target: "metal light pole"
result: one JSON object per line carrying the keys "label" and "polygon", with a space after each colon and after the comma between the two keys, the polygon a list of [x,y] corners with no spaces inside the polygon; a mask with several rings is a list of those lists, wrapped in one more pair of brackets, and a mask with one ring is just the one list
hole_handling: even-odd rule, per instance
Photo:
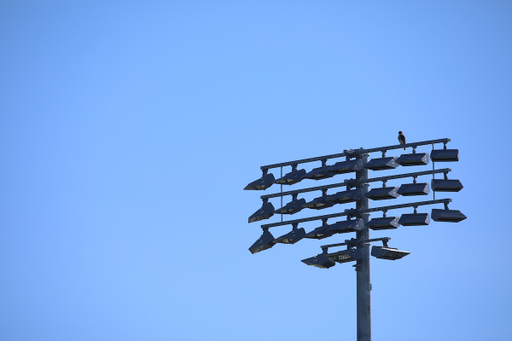
{"label": "metal light pole", "polygon": [[[357,247],[362,250],[362,258],[356,262],[357,280],[357,341],[371,341],[371,289],[370,262],[370,244],[364,242],[370,239],[369,229],[366,225],[369,220],[369,214],[365,213],[361,215],[366,227],[356,233],[357,240],[363,241],[363,243]],[[358,186],[362,187],[363,197],[356,202],[356,211],[365,211],[369,209],[369,199],[365,195],[368,191],[369,184],[366,182],[368,179],[368,169],[364,168],[368,160],[368,154],[361,154],[356,157],[361,159],[363,163],[363,168],[356,172],[356,179],[364,182]]]}
{"label": "metal light pole", "polygon": [[[346,150],[342,153],[262,166],[263,176],[246,186],[245,190],[265,190],[275,183],[281,184],[281,191],[277,193],[262,195],[263,206],[249,217],[249,223],[268,219],[276,213],[281,214],[281,221],[261,225],[263,232],[261,236],[249,249],[251,253],[257,253],[273,247],[276,243],[293,244],[304,238],[321,239],[337,234],[355,232],[356,238],[348,239],[343,243],[321,245],[322,253],[301,261],[306,264],[321,268],[329,268],[338,263],[355,262],[357,282],[357,341],[371,341],[372,337],[370,255],[381,259],[396,260],[410,253],[387,246],[390,237],[370,238],[370,230],[396,229],[399,225],[408,226],[428,225],[430,221],[430,214],[417,212],[418,207],[443,203],[445,209],[432,209],[432,217],[433,221],[456,222],[463,221],[467,217],[458,210],[449,210],[448,205],[452,200],[448,198],[423,201],[418,201],[370,208],[369,199],[374,200],[395,199],[400,195],[405,197],[428,194],[430,190],[429,183],[416,181],[418,176],[433,175],[431,186],[433,192],[459,192],[463,187],[459,180],[448,179],[449,168],[435,169],[434,162],[443,162],[458,161],[458,149],[447,149],[446,145],[451,139],[440,139],[366,149]],[[421,166],[429,164],[428,153],[416,153],[416,147],[432,144],[430,159],[434,165],[431,170],[371,178],[368,171],[383,171],[402,166]],[[292,185],[304,179],[320,180],[355,171],[356,178],[336,183],[282,192],[283,185]],[[355,209],[346,209],[340,212],[291,220],[283,220],[283,214],[294,214],[306,208],[318,210],[355,201]],[[414,213],[401,215],[400,219],[386,216],[387,211],[402,208],[414,208]],[[269,228],[290,225],[294,228],[284,235],[276,238],[270,233]],[[386,157],[386,151],[412,147],[412,154],[403,154],[399,157]],[[386,181],[413,177],[413,183],[405,183],[398,187],[386,187]],[[322,225],[308,233],[297,225],[313,221],[322,221]],[[307,172],[303,169],[298,170],[298,164],[321,161],[322,166]],[[319,190],[323,194],[309,202],[303,198],[299,199],[298,195]],[[281,177],[276,180],[273,174],[268,172],[271,168],[281,168]],[[269,200],[275,198],[281,198],[281,208],[276,210]],[[329,196],[326,191],[346,186],[346,190]],[[343,157],[347,160],[327,166],[328,160]],[[345,216],[347,220],[329,224],[327,220]],[[346,250],[329,253],[329,248],[346,246]],[[369,189],[372,182],[382,182],[384,187]],[[383,212],[383,217],[370,219],[371,212]],[[292,171],[283,177],[282,168],[291,165]],[[368,160],[370,153],[382,153],[382,157]],[[292,196],[292,201],[283,206],[283,196]],[[370,252],[370,243],[380,241],[384,246],[373,246]],[[435,143],[444,143],[444,149],[435,149]],[[444,179],[434,179],[436,173],[444,173]]]}

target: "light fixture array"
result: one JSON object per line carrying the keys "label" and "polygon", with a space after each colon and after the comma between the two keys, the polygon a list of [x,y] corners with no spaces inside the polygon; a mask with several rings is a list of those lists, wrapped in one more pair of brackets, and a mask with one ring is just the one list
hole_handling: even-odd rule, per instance
{"label": "light fixture array", "polygon": [[[281,185],[281,192],[261,196],[262,206],[248,218],[249,223],[269,219],[275,214],[281,214],[281,221],[260,225],[263,231],[260,237],[248,250],[254,254],[271,248],[277,244],[294,244],[303,239],[324,239],[335,235],[355,233],[355,238],[346,239],[344,243],[331,244],[321,246],[322,252],[315,256],[303,259],[302,263],[319,268],[328,269],[339,263],[356,262],[354,266],[357,272],[357,339],[363,341],[371,341],[371,307],[370,256],[387,260],[396,260],[407,256],[409,252],[388,246],[389,237],[370,239],[370,231],[394,230],[401,226],[415,226],[428,225],[431,220],[438,222],[459,222],[467,218],[458,210],[449,209],[450,198],[436,199],[435,194],[439,192],[459,192],[463,187],[459,180],[448,179],[449,168],[435,169],[435,162],[452,162],[460,160],[458,149],[446,149],[449,138],[368,149],[346,150],[342,153],[264,166],[260,167],[263,173],[262,177],[246,185],[245,190],[264,190],[275,184]],[[353,172],[356,178],[346,179],[342,182],[282,192],[283,185],[293,185],[307,179],[318,181]],[[369,171],[380,171],[395,170],[398,166],[409,167],[427,165],[431,160],[434,168],[430,170],[370,178]],[[370,207],[370,202],[430,195],[431,192],[433,196],[432,200],[427,200],[375,207]],[[332,213],[289,220],[283,220],[284,215],[308,212],[307,209],[335,211]],[[269,228],[291,225],[292,230],[277,238],[270,233]],[[281,168],[281,175],[286,166],[292,166],[292,171],[276,180],[273,174],[269,173],[269,169]],[[389,150],[412,148],[412,153],[405,153],[398,156],[385,156]],[[321,166],[310,170],[298,169],[299,164],[321,161]],[[404,213],[399,216],[387,216],[389,210],[412,208],[413,213]],[[404,183],[399,186],[388,186],[387,181],[412,177],[412,182]],[[433,208],[430,212],[418,212],[418,208],[443,203],[444,209]],[[319,221],[320,225],[307,232],[300,224]],[[425,152],[416,152],[417,146],[432,145],[430,156]],[[322,193],[313,199],[308,201],[303,195],[309,192]],[[281,207],[275,209],[269,199],[281,198]],[[355,208],[335,210],[339,205],[355,204]],[[417,178],[432,174],[433,180],[420,182]],[[367,160],[370,153],[381,153],[380,157]],[[345,157],[345,160],[328,165],[328,161]],[[288,195],[293,199],[283,206],[283,199]],[[382,183],[382,187],[370,188],[370,183]],[[381,212],[380,216],[369,219],[373,212]],[[382,246],[374,245],[370,248],[371,242],[382,241]],[[434,179],[437,173],[443,173],[444,179]],[[443,142],[443,149],[435,149],[434,145]],[[341,187],[346,187],[336,193],[328,192]],[[329,248],[345,247],[332,252]]]}
{"label": "light fixture array", "polygon": [[[248,218],[249,223],[269,219],[275,214],[290,215],[300,212],[307,208],[317,210],[330,208],[336,205],[358,202],[365,198],[374,201],[394,200],[401,196],[406,197],[424,196],[434,192],[459,192],[463,187],[459,180],[448,179],[449,168],[438,169],[372,178],[345,179],[343,182],[282,192],[282,185],[293,185],[306,179],[321,180],[333,177],[340,174],[357,173],[363,170],[379,171],[392,170],[400,166],[421,166],[433,162],[451,162],[460,160],[458,149],[447,149],[446,145],[451,139],[441,139],[368,149],[346,150],[342,153],[276,164],[261,167],[263,176],[247,185],[244,190],[264,190],[275,184],[281,184],[281,192],[261,196],[262,206]],[[261,236],[249,249],[253,254],[273,247],[276,243],[293,244],[304,238],[311,239],[322,239],[338,234],[360,231],[364,229],[379,230],[396,229],[400,226],[413,226],[428,225],[431,220],[442,222],[458,222],[467,218],[460,211],[447,208],[452,199],[441,199],[362,209],[345,209],[339,213],[289,220],[261,225],[263,232]],[[276,238],[268,231],[271,227],[293,225],[292,231]],[[417,146],[443,143],[445,148],[431,150],[430,155],[426,152],[416,152]],[[444,203],[444,209],[432,209],[431,214],[417,211],[418,206]],[[291,196],[291,201],[276,209],[268,199]],[[387,216],[388,210],[409,207],[414,209],[413,213],[405,213],[400,216]],[[386,156],[387,151],[405,147],[412,147],[412,153],[405,153],[398,156]],[[269,170],[273,168],[282,168],[291,165],[291,171],[277,179]],[[321,225],[308,232],[297,225],[316,220],[323,221]],[[418,182],[418,177],[443,173],[444,179],[433,179],[429,182]],[[393,186],[387,186],[387,181],[401,178],[412,178],[412,182]],[[299,164],[321,161],[321,166],[310,170],[298,169]],[[322,194],[308,201],[298,195],[316,191]],[[364,160],[363,155],[369,155],[380,151],[381,157]],[[382,211],[382,216],[369,219],[370,212]],[[345,157],[345,160],[328,165],[328,160]],[[382,187],[369,188],[371,182],[382,182]],[[347,187],[342,191],[328,193],[329,190]],[[347,220],[331,222],[335,218],[343,217]],[[376,251],[371,254],[381,254]]]}

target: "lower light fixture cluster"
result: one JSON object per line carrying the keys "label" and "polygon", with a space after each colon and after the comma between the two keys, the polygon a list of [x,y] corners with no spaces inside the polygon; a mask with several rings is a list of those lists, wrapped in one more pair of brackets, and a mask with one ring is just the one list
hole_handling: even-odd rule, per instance
{"label": "lower light fixture cluster", "polygon": [[[381,238],[371,239],[365,241],[353,239],[344,241],[346,243],[341,243],[322,246],[322,253],[310,258],[303,259],[302,262],[308,265],[325,269],[333,267],[337,263],[346,263],[361,260],[363,256],[361,247],[365,244],[377,241],[382,241],[383,246],[372,246],[371,255],[379,259],[394,260],[400,259],[410,254],[410,252],[397,249],[388,246],[389,237],[385,237]],[[328,249],[332,247],[338,247],[341,246],[346,246],[345,250],[329,253]]]}

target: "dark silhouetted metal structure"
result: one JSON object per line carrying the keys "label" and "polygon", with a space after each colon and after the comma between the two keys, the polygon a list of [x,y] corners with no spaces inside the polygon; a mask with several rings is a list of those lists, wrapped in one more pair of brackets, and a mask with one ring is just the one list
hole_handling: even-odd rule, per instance
{"label": "dark silhouetted metal structure", "polygon": [[[459,192],[463,187],[459,180],[448,179],[449,168],[435,169],[434,162],[452,162],[460,160],[458,149],[447,149],[449,138],[435,140],[424,141],[366,149],[346,150],[342,153],[262,166],[262,177],[248,184],[245,190],[265,190],[275,183],[289,186],[305,181],[331,179],[342,174],[353,173],[355,177],[336,183],[287,191],[274,193],[261,196],[262,206],[248,218],[249,223],[269,219],[275,214],[281,215],[281,221],[261,225],[263,232],[259,238],[248,250],[254,254],[270,248],[277,244],[294,244],[303,239],[322,239],[341,234],[355,233],[355,238],[347,239],[342,243],[321,245],[322,253],[302,260],[305,264],[324,269],[328,269],[339,263],[354,262],[357,275],[357,341],[371,341],[371,300],[370,255],[379,259],[396,260],[407,256],[409,252],[388,246],[389,237],[370,239],[370,231],[395,230],[400,226],[415,226],[428,225],[431,219],[436,222],[459,222],[467,218],[458,210],[448,209],[451,198],[435,199],[435,193]],[[431,160],[433,165],[431,170],[369,178],[369,171],[379,171],[394,170],[400,166],[426,166]],[[432,200],[407,202],[370,208],[370,201],[406,200],[412,197],[430,195],[434,196]],[[319,210],[325,209],[331,213],[314,216],[307,216],[292,220],[283,220],[283,214],[296,214],[303,215],[314,211],[308,209]],[[269,231],[270,228],[291,225],[292,230],[275,239]],[[387,152],[402,148],[412,148],[412,152],[396,156],[386,156]],[[297,169],[298,165],[321,161],[321,166],[310,170]],[[431,213],[418,211],[418,207],[443,204],[444,209],[432,209]],[[387,211],[405,208],[414,210],[397,216],[387,216]],[[322,222],[308,232],[298,225],[315,221]],[[388,181],[406,178],[413,182],[402,183],[398,186],[387,186]],[[432,182],[418,182],[416,178],[432,174]],[[268,170],[281,167],[281,176],[277,179]],[[269,199],[281,198],[281,206],[276,210]],[[303,196],[310,192],[320,192],[320,196],[307,200]],[[432,145],[430,152],[416,152],[417,147]],[[344,205],[354,203],[356,208],[338,209],[339,205]],[[282,177],[283,167],[291,166],[291,171]],[[328,165],[328,160],[345,158],[345,160]],[[370,188],[370,183],[382,182],[382,186]],[[291,195],[291,200],[283,206],[283,198]],[[369,219],[372,212],[381,212],[380,216]],[[445,179],[434,179],[437,173],[443,173]],[[382,242],[382,246],[373,246],[370,251],[371,242]],[[382,153],[376,157],[368,160],[371,153]],[[443,149],[435,149],[435,144],[443,144]],[[331,194],[327,191],[341,188],[343,189]],[[331,223],[333,218],[346,217]],[[332,252],[328,249],[345,247]]]}

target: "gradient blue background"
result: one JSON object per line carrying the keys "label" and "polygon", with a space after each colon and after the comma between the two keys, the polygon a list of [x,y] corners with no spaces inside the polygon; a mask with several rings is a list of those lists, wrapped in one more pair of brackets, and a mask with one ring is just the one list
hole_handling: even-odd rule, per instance
{"label": "gradient blue background", "polygon": [[[85,341],[178,340],[182,341],[321,340],[356,340],[355,272],[349,263],[326,270],[305,266],[299,260],[318,254],[321,244],[344,241],[347,234],[320,241],[306,240],[253,255],[247,249],[260,235],[260,223],[247,224],[247,218],[261,205],[260,192],[242,191],[246,184],[259,177],[262,165],[342,152],[346,149],[396,144],[397,131],[402,129],[410,142],[451,137],[450,147],[460,149],[460,162],[443,165],[453,169],[449,177],[462,180],[465,189],[452,195],[450,208],[462,210],[469,218],[458,224],[440,223],[372,233],[372,237],[389,236],[391,245],[412,253],[398,262],[372,259],[373,340],[504,340],[509,338],[511,296],[510,205],[510,138],[512,99],[512,2],[504,1],[3,1],[0,5],[0,341]],[[325,184],[307,179],[305,187]],[[275,236],[288,231],[275,228]],[[274,185],[265,194],[280,189]]]}

